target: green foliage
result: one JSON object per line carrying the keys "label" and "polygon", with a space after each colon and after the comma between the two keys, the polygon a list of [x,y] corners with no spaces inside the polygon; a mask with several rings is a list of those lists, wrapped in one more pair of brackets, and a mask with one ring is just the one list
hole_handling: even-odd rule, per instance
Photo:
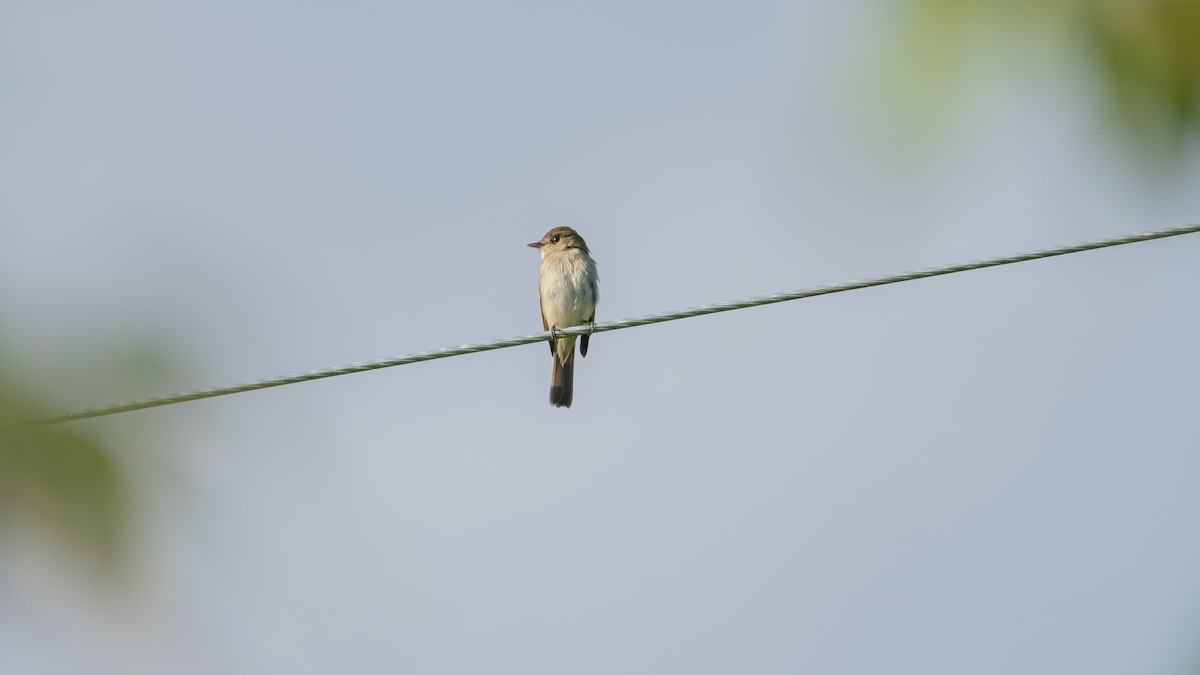
{"label": "green foliage", "polygon": [[[110,451],[100,439],[67,424],[44,428],[0,431],[0,525],[30,524],[42,531],[53,534],[81,559],[98,567],[115,571],[120,561],[128,518],[128,485],[126,477]],[[29,394],[9,385],[0,392],[0,418],[7,422],[30,417]]]}
{"label": "green foliage", "polygon": [[1196,0],[1158,0],[1143,2],[1088,2],[1087,35],[1103,62],[1113,105],[1123,127],[1131,137],[1156,153],[1172,153],[1181,148],[1186,132],[1200,129],[1200,3]]}
{"label": "green foliage", "polygon": [[898,48],[887,56],[888,88],[904,93],[895,99],[909,105],[907,112],[925,121],[934,118],[956,86],[962,84],[967,64],[981,40],[1000,34],[1008,55],[1035,59],[1078,58],[1090,63],[1107,101],[1105,109],[1120,135],[1140,155],[1159,164],[1180,158],[1188,136],[1200,130],[1200,0],[908,0]]}

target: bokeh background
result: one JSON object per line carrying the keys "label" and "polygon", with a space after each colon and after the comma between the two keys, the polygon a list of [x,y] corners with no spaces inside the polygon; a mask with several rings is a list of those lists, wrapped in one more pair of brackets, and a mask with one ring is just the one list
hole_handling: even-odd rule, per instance
{"label": "bokeh background", "polygon": [[[1196,406],[1200,235],[600,335],[578,367],[575,408],[548,408],[549,357],[534,345],[54,427],[0,440],[0,671],[7,673],[879,673],[1193,673],[1200,670],[1200,460]],[[859,0],[852,2],[207,2],[4,0],[0,19],[0,415],[12,419],[539,330],[536,253],[523,245],[557,224],[579,228],[601,265],[603,320],[1198,221],[1200,13],[1194,0]]]}

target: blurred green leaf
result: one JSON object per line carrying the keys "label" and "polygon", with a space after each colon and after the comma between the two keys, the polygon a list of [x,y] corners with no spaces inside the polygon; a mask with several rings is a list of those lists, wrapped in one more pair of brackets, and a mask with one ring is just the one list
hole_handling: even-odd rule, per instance
{"label": "blurred green leaf", "polygon": [[[0,524],[12,525],[18,519],[55,535],[82,559],[100,568],[114,571],[119,567],[128,518],[129,489],[126,477],[108,449],[100,439],[67,425],[42,428],[0,432]],[[10,385],[0,392],[0,419],[10,420],[29,418],[30,401]]]}
{"label": "blurred green leaf", "polygon": [[1187,131],[1200,129],[1200,3],[1196,0],[1160,0],[1140,2],[1109,1],[1088,3],[1088,36],[1104,65],[1113,107],[1124,130],[1142,146],[1156,154],[1172,154],[1180,151]]}
{"label": "blurred green leaf", "polygon": [[887,53],[885,81],[900,112],[914,116],[911,120],[898,120],[907,132],[933,130],[956,88],[962,84],[980,38],[998,31],[1005,35],[1002,48],[1034,59],[1081,58],[1091,63],[1105,96],[1106,113],[1127,145],[1145,158],[1161,165],[1181,157],[1188,135],[1200,131],[1200,0],[907,0],[897,46]]}
{"label": "blurred green leaf", "polygon": [[[47,359],[45,352],[29,359],[30,350],[17,347],[0,330],[0,531],[7,527],[10,533],[30,531],[52,543],[52,554],[63,553],[116,581],[125,569],[131,525],[137,514],[131,475],[123,462],[138,462],[139,470],[163,470],[165,465],[147,462],[170,462],[170,453],[154,453],[151,457],[124,447],[119,454],[98,430],[104,425],[73,423],[21,429],[20,421],[36,419],[67,409],[131,398],[146,392],[171,388],[172,339],[156,331],[158,323],[137,316],[123,317],[112,326],[81,325],[76,335],[53,346],[54,359]],[[146,430],[145,423],[124,422],[125,431]]]}

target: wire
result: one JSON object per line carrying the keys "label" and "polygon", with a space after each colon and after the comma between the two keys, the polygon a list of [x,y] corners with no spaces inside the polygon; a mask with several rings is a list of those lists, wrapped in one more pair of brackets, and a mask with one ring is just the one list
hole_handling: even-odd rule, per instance
{"label": "wire", "polygon": [[[598,333],[795,300],[1034,260],[1200,232],[1200,224],[1189,225],[970,262],[834,284],[807,289],[710,304],[689,308],[557,330],[554,335],[560,336]],[[0,431],[48,425],[128,412],[374,370],[546,341],[554,336],[548,331],[452,347],[420,352],[377,360],[360,362],[332,368],[307,371],[290,375],[80,410],[21,422],[0,428]]]}

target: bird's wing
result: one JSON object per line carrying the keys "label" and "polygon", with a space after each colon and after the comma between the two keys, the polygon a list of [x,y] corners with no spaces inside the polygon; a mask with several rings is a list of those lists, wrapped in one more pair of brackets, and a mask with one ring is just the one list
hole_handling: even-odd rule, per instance
{"label": "bird's wing", "polygon": [[[599,295],[598,292],[598,276],[593,262],[592,270],[592,274],[588,276],[588,283],[590,287],[593,303],[593,311],[586,321],[594,324],[595,316],[595,304],[598,304]],[[582,356],[586,357],[590,335],[583,335],[581,341],[580,352]]]}
{"label": "bird's wing", "polygon": [[[542,300],[541,285],[541,274],[539,270],[539,307],[544,331],[548,331],[550,328],[545,316]],[[554,340],[549,340],[548,343],[552,356],[556,354]]]}

